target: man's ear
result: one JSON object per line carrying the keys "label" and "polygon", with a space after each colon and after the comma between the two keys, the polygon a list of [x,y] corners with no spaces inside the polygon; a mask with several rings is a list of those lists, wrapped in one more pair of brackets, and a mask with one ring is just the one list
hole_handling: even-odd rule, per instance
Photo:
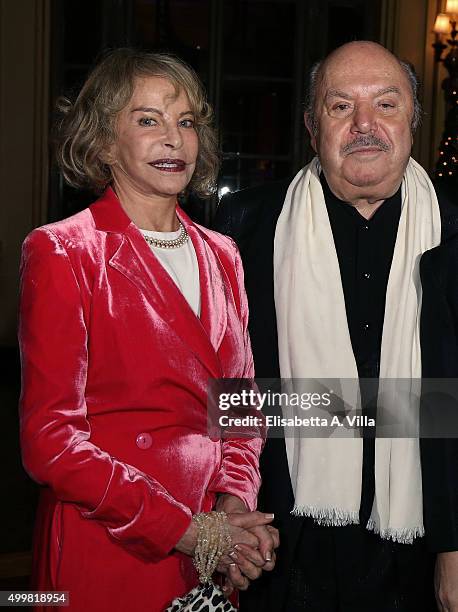
{"label": "man's ear", "polygon": [[312,147],[315,152],[317,152],[316,139],[316,134],[312,126],[312,121],[311,123],[310,117],[308,113],[304,113],[304,120],[305,126],[309,134],[310,138],[310,142]]}

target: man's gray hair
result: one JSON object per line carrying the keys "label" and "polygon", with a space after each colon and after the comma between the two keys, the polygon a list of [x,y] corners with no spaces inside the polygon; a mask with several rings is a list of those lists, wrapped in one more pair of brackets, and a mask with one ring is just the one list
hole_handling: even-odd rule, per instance
{"label": "man's gray hair", "polygon": [[[315,111],[317,91],[322,70],[326,60],[320,60],[313,65],[308,74],[307,81],[307,85],[305,103],[305,113],[307,114],[310,127],[313,133],[316,134],[318,130],[318,123]],[[411,122],[411,132],[414,134],[420,122],[423,113],[421,104],[419,98],[420,83],[418,77],[412,64],[406,61],[403,61],[396,58],[399,64],[405,73],[409,81],[412,90],[413,110],[413,114]]]}

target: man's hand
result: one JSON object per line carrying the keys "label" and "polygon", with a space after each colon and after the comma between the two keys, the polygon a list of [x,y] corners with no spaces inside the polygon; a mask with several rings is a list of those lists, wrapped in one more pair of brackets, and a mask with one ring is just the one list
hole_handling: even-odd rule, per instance
{"label": "man's hand", "polygon": [[438,606],[439,612],[458,612],[458,551],[451,552],[439,553],[437,556],[435,572],[435,587],[436,599]]}

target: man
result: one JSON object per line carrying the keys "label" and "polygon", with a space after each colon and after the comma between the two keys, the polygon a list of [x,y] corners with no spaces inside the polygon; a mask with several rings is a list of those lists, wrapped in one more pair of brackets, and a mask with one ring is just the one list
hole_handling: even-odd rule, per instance
{"label": "man", "polygon": [[[422,375],[419,333],[421,297],[417,259],[456,231],[458,215],[449,194],[438,194],[440,202],[424,170],[410,158],[413,134],[420,118],[416,77],[411,69],[378,44],[362,41],[340,47],[311,71],[305,122],[318,157],[293,179],[223,197],[214,226],[235,239],[241,250],[250,309],[250,329],[257,377],[309,378],[418,378]],[[434,466],[428,466],[423,503],[419,445],[415,440],[365,440],[346,446],[327,440],[269,440],[261,460],[263,483],[259,505],[276,513],[281,540],[276,569],[250,588],[242,603],[241,610],[275,611],[352,612],[431,611],[436,608],[432,586],[432,558],[427,548],[439,553],[437,565],[437,586],[439,610],[458,611],[458,492],[455,476],[448,483],[452,505],[438,510],[429,491],[434,492]],[[445,512],[450,519],[441,524]]]}

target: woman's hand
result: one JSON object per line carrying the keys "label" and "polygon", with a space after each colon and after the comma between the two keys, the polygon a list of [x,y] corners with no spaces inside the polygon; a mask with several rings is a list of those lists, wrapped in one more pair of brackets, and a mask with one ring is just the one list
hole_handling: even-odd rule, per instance
{"label": "woman's hand", "polygon": [[[272,521],[274,517],[272,514],[266,514],[256,511],[255,512],[235,513],[227,515],[229,532],[233,546],[237,544],[244,544],[255,549],[259,547],[259,541],[256,535],[250,532],[250,529],[266,525]],[[180,539],[174,548],[179,551],[191,556],[193,555],[197,543],[198,527],[193,519],[184,535]],[[234,562],[230,559],[229,563]]]}
{"label": "woman's hand", "polygon": [[[259,577],[263,571],[271,571],[275,565],[275,550],[279,545],[278,531],[269,524],[273,519],[273,515],[257,512],[248,512],[244,503],[236,496],[226,494],[220,496],[216,505],[215,510],[226,512],[232,544],[232,550],[220,559],[217,570],[225,576],[224,592],[228,596],[232,593],[233,589],[246,590],[251,581]],[[192,557],[197,542],[198,530],[197,526],[193,520],[188,529],[174,548]]]}
{"label": "woman's hand", "polygon": [[250,586],[250,582],[241,572],[236,563],[232,563],[231,565],[226,568],[224,568],[219,572],[225,575],[224,581],[222,589],[226,597],[229,597],[235,589],[245,591]]}
{"label": "woman's hand", "polygon": [[273,519],[275,515],[262,513],[258,511],[246,512],[227,513],[227,519],[233,551],[229,555],[225,555],[222,559],[223,563],[225,558],[231,563],[235,561],[237,556],[243,554],[243,550],[247,550],[251,549],[251,554],[256,561],[260,565],[265,563],[265,557],[263,558],[260,550],[259,550],[261,542],[258,533],[263,534],[263,530]]}
{"label": "woman's hand", "polygon": [[[279,537],[278,530],[270,525],[258,525],[249,529],[258,539],[259,543],[257,547],[261,556],[262,563],[259,563],[259,555],[256,556],[256,564],[260,566],[266,571],[271,571],[276,563],[273,561],[274,551],[279,545]],[[215,510],[219,511],[223,511],[227,514],[240,513],[246,513],[248,511],[244,503],[236,496],[227,494],[223,494],[218,499]],[[239,552],[246,553],[242,548]]]}
{"label": "woman's hand", "polygon": [[[233,538],[233,550],[221,558],[216,570],[225,575],[225,581],[223,586],[223,590],[226,596],[229,596],[235,588],[239,590],[246,590],[249,586],[251,581],[258,578],[262,573],[262,569],[273,569],[275,562],[275,553],[273,552],[271,557],[271,561],[267,563],[259,549],[260,543],[258,538],[258,545],[251,545],[240,542],[235,543]],[[260,524],[256,521],[258,515],[263,516],[273,517],[273,515],[264,515],[258,512],[247,513],[228,514],[228,523],[243,521],[244,528],[252,532],[254,530],[268,527],[272,529],[270,525]],[[249,534],[253,537],[254,533]]]}
{"label": "woman's hand", "polygon": [[[259,577],[263,570],[270,571],[274,568],[276,559],[274,549],[279,546],[279,537],[277,529],[268,524],[250,528],[251,532],[258,537],[258,547],[254,548],[241,544],[234,544],[234,550],[230,556],[226,555],[221,559],[217,570],[225,576],[223,589],[226,596],[230,595],[234,589],[245,590],[249,587],[250,581]],[[220,496],[216,505],[216,510],[224,511],[228,514],[237,513],[246,513],[247,509],[244,503],[236,496],[225,494]],[[270,557],[270,561],[265,559]]]}
{"label": "woman's hand", "polygon": [[[234,547],[238,556],[240,557],[244,556],[246,560],[250,561],[265,571],[271,571],[275,565],[275,554],[274,550],[279,547],[279,537],[278,530],[270,525],[256,526],[249,529],[258,539],[258,545],[257,550],[249,549],[242,544],[240,548],[236,543]],[[224,511],[228,514],[237,513],[246,513],[247,509],[244,503],[236,496],[227,494],[223,494],[218,499],[215,510]],[[236,556],[232,555],[235,562]]]}

